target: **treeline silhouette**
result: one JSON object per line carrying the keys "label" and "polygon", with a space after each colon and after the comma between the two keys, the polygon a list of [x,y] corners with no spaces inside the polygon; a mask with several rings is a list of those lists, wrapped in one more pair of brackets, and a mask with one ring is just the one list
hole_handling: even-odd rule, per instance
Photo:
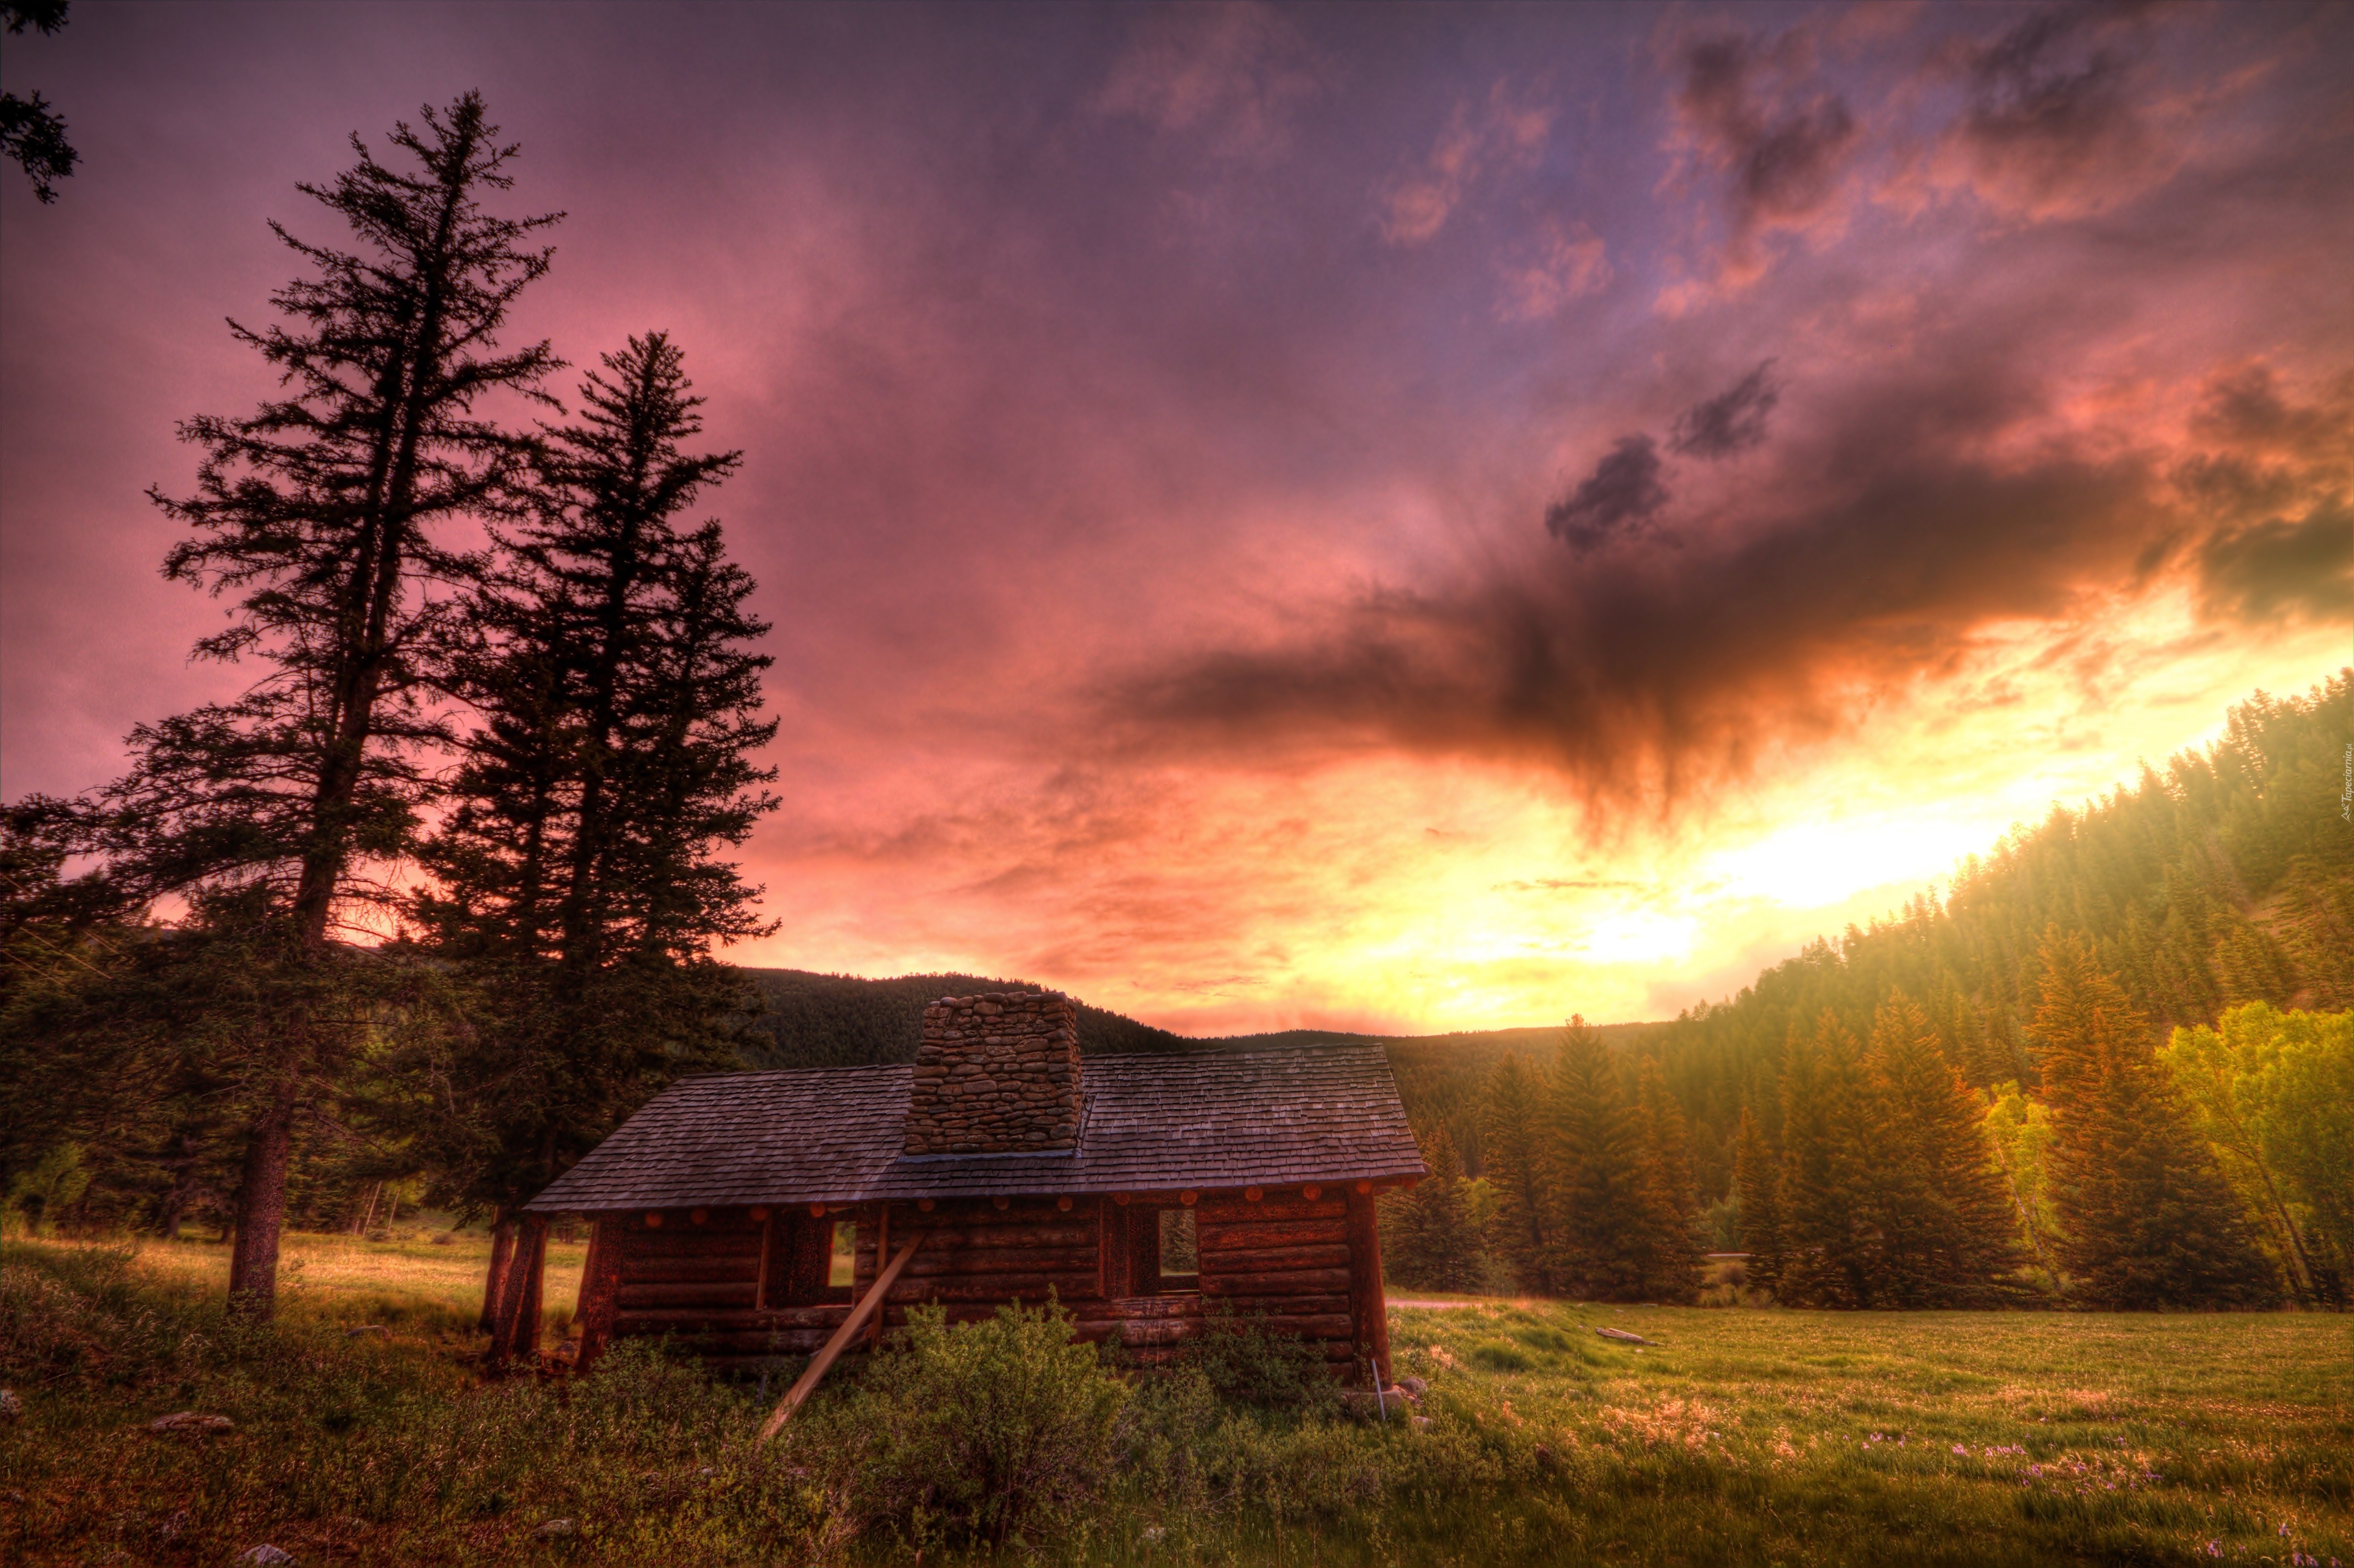
{"label": "treeline silhouette", "polygon": [[[2343,672],[2302,698],[2254,697],[2231,710],[2224,737],[2077,811],[2061,808],[1964,865],[1945,897],[1920,896],[1894,918],[1814,943],[1723,1004],[1694,1008],[1603,1065],[1592,1032],[1575,1022],[1556,1049],[1490,1066],[1481,1086],[1479,1184],[1392,1200],[1400,1277],[1428,1286],[1484,1277],[1526,1288],[1628,1298],[1677,1295],[1703,1246],[1744,1251],[1745,1286],[1789,1302],[1850,1307],[1989,1304],[2050,1295],[2116,1307],[2253,1306],[2282,1298],[2343,1306],[2354,1270],[2354,1039],[2345,1010],[2354,1000],[2354,839],[2342,818],[2350,683]],[[1409,1107],[1431,1153],[1453,1161],[1463,1082]]]}

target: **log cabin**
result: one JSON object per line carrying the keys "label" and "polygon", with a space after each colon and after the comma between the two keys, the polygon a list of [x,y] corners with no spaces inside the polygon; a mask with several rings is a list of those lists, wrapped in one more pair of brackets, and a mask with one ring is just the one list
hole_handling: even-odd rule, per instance
{"label": "log cabin", "polygon": [[666,1089],[525,1207],[493,1309],[493,1359],[535,1352],[546,1224],[567,1213],[591,1223],[589,1251],[575,1319],[582,1372],[619,1337],[667,1335],[718,1370],[750,1371],[819,1351],[857,1313],[854,1345],[872,1344],[919,1303],[938,1303],[953,1321],[985,1317],[1005,1303],[1059,1300],[1084,1338],[1118,1344],[1145,1365],[1168,1359],[1223,1309],[1312,1343],[1341,1381],[1389,1383],[1389,1352],[1374,1203],[1379,1192],[1425,1173],[1384,1051],[1373,1045],[1080,1057],[1076,1004],[1057,992],[1010,992],[940,1000],[927,1010],[917,1058],[911,1064],[726,1074],[685,1079]]}

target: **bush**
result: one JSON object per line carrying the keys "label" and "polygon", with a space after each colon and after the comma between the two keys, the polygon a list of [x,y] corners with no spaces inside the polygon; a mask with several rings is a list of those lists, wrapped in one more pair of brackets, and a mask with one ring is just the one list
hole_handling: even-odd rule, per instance
{"label": "bush", "polygon": [[1328,1416],[1338,1410],[1338,1390],[1320,1348],[1295,1335],[1270,1330],[1263,1313],[1239,1318],[1222,1301],[1207,1315],[1203,1336],[1189,1346],[1189,1363],[1201,1372],[1218,1400],[1262,1409],[1289,1410],[1307,1417]]}
{"label": "bush", "polygon": [[911,1308],[905,1342],[876,1353],[855,1386],[819,1407],[793,1429],[792,1454],[811,1472],[832,1476],[830,1489],[851,1499],[867,1521],[895,1530],[919,1550],[936,1537],[1001,1544],[1021,1536],[1052,1534],[1073,1521],[1107,1485],[1119,1458],[1118,1430],[1131,1391],[1106,1367],[1094,1346],[1073,1340],[1071,1317],[1052,1301],[1041,1308],[1002,1307],[991,1319],[950,1327],[938,1307]]}

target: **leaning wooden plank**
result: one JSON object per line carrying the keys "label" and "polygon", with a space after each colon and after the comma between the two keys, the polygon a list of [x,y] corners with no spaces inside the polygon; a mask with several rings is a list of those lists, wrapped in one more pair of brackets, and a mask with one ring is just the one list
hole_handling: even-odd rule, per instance
{"label": "leaning wooden plank", "polygon": [[891,1261],[829,1340],[822,1346],[764,1425],[758,1437],[763,1443],[776,1433],[818,1383],[868,1319],[884,1301],[889,1290],[922,1243],[927,1232],[915,1234]]}

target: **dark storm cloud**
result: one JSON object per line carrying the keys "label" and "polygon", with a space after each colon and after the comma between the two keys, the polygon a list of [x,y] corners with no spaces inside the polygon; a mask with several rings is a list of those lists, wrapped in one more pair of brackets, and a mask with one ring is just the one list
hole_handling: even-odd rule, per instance
{"label": "dark storm cloud", "polygon": [[1995,620],[2063,617],[2122,574],[2149,531],[2158,484],[2145,461],[2063,455],[2009,470],[1956,456],[1894,419],[1854,428],[1813,460],[1843,477],[1827,494],[1762,514],[1677,551],[1623,551],[1567,562],[1510,564],[1455,586],[1367,596],[1316,634],[1276,647],[1215,652],[1124,684],[1107,706],[1154,729],[1253,747],[1382,747],[1541,760],[1560,770],[1596,804],[1679,800],[1702,783],[1741,775],[1776,741],[1838,733],[1857,719],[1851,692],[1936,676],[1958,663],[1976,628]]}
{"label": "dark storm cloud", "polygon": [[1765,227],[1798,225],[1828,207],[1858,136],[1857,122],[1843,96],[1798,85],[1776,90],[1764,79],[1767,75],[1804,75],[1790,69],[1805,52],[1805,39],[1786,36],[1779,49],[1766,49],[1743,33],[1712,33],[1685,40],[1679,54],[1682,80],[1678,99],[1679,114],[1702,162],[1724,175],[1734,251],[1738,255]]}
{"label": "dark storm cloud", "polygon": [[2033,14],[1987,45],[1965,51],[1968,109],[1953,132],[1953,141],[1972,169],[1979,194],[1999,206],[2041,214],[2101,208],[2137,190],[2166,161],[2147,121],[2137,68],[2141,57],[2137,22],[2145,7],[2071,5]]}
{"label": "dark storm cloud", "polygon": [[2211,378],[2193,422],[2193,431],[2244,452],[2285,458],[2310,467],[2342,466],[2354,461],[2354,373],[2342,374],[2305,402],[2285,390],[2276,373],[2267,364],[2254,363]]}
{"label": "dark storm cloud", "polygon": [[2211,616],[2255,623],[2284,616],[2298,616],[2318,622],[2344,623],[2354,617],[2354,509],[2323,503],[2300,520],[2275,519],[2211,535],[2200,547],[2198,556],[2203,607]]}
{"label": "dark storm cloud", "polygon": [[2210,521],[2211,530],[2192,552],[2202,610],[2211,619],[2258,623],[2288,616],[2340,624],[2354,617],[2354,512],[2347,499],[2354,482],[2354,375],[2341,376],[2307,398],[2285,390],[2270,366],[2257,363],[2212,378],[2190,428],[2208,448],[2179,464],[2173,480]]}
{"label": "dark storm cloud", "polygon": [[[2046,433],[2032,459],[1995,459],[2003,433],[2041,418],[2041,397],[1999,347],[1956,344],[1937,369],[1846,390],[1827,432],[1777,445],[1773,467],[1667,548],[1643,528],[1666,503],[1658,455],[1646,437],[1627,437],[1546,522],[1575,544],[1617,538],[1627,547],[1573,557],[1531,555],[1492,563],[1457,582],[1369,594],[1291,640],[1182,660],[1119,685],[1106,703],[1151,745],[1223,743],[1269,753],[1384,749],[1540,761],[1597,806],[1673,805],[1706,785],[1743,776],[1776,744],[1835,735],[1861,721],[1857,693],[1889,694],[1959,672],[1986,628],[2027,622],[2094,626],[2117,603],[2186,577],[2208,619],[2259,630],[2288,616],[2342,621],[2354,610],[2354,374],[2300,396],[2260,364],[2211,376],[2180,445],[2140,440],[2122,427]],[[1680,431],[1743,425],[1769,387],[1764,365],[1731,390],[1685,411]]]}
{"label": "dark storm cloud", "polygon": [[[1657,442],[1646,434],[1622,436],[1574,493],[1553,503],[1543,515],[1547,531],[1580,553],[1647,531],[1671,499]],[[1724,392],[1687,408],[1670,424],[1667,450],[1678,455],[1714,461],[1754,448],[1764,442],[1767,419],[1779,398],[1781,387],[1769,377],[1773,362],[1767,359]]]}
{"label": "dark storm cloud", "polygon": [[1773,361],[1767,359],[1725,392],[1688,408],[1677,417],[1670,430],[1669,449],[1676,454],[1714,460],[1731,456],[1763,444],[1767,420],[1780,397],[1781,387],[1769,377]]}
{"label": "dark storm cloud", "polygon": [[1667,505],[1670,496],[1662,479],[1662,466],[1655,442],[1647,435],[1631,435],[1620,439],[1573,493],[1548,506],[1544,518],[1546,530],[1578,551],[1589,550],[1644,527]]}

